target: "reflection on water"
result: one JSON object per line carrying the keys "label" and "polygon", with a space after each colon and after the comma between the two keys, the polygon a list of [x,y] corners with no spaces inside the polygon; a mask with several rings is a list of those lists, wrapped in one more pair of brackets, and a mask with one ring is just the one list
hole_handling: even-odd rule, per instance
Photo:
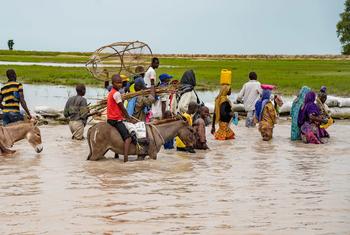
{"label": "reflection on water", "polygon": [[332,136],[329,144],[316,146],[290,142],[288,138],[289,132],[288,123],[282,123],[275,128],[274,139],[270,142],[261,141],[258,131],[240,126],[235,128],[237,140],[217,142],[209,135],[210,152],[199,151],[194,155],[172,151],[161,151],[158,160],[132,161],[125,164],[120,160],[112,160],[113,154],[107,153],[109,159],[97,162],[85,161],[88,151],[87,142],[78,142],[70,140],[68,126],[47,126],[41,128],[44,142],[44,151],[39,155],[24,141],[14,145],[18,152],[12,157],[0,157],[0,231],[4,234],[106,234],[118,233],[145,234],[151,233],[172,234],[180,234],[184,232],[198,234],[343,234],[350,232],[350,159],[348,155],[350,148],[350,124],[339,122],[329,130]]}

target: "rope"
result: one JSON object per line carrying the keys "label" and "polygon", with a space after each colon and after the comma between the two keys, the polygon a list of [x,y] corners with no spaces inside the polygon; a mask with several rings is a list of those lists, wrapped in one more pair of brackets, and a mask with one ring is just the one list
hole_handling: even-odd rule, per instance
{"label": "rope", "polygon": [[[165,141],[163,137],[160,133],[157,127],[154,125],[150,123],[147,124],[150,125],[152,127],[153,127],[151,130],[154,128],[156,131],[157,133],[160,137],[162,141],[162,145],[166,144],[165,143]],[[153,134],[153,131],[152,132]]]}

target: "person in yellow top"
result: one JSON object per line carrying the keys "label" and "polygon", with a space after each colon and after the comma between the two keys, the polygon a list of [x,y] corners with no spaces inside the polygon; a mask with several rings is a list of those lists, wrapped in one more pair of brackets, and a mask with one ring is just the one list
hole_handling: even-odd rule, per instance
{"label": "person in yellow top", "polygon": [[[193,123],[192,119],[194,114],[197,112],[198,108],[198,104],[195,102],[190,102],[188,106],[188,111],[182,114],[187,120],[187,121],[191,127]],[[176,137],[175,139],[176,143],[177,151],[182,151],[191,153],[195,153],[195,151],[193,147],[188,147],[183,143],[179,137]]]}

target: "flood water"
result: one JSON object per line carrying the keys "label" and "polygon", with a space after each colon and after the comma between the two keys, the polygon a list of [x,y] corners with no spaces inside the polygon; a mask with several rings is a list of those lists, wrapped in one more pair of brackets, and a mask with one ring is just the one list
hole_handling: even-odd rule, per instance
{"label": "flood water", "polygon": [[[324,145],[308,145],[289,141],[289,123],[285,121],[276,126],[273,140],[269,142],[262,142],[257,129],[245,129],[242,122],[235,128],[237,140],[218,142],[208,133],[209,145],[212,151],[199,151],[195,154],[181,153],[161,150],[157,160],[133,161],[127,163],[111,158],[97,162],[86,161],[89,146],[84,142],[71,141],[68,126],[41,126],[44,148],[42,153],[36,154],[26,141],[17,142],[14,147],[17,151],[12,157],[0,157],[0,234],[7,234],[259,234],[350,234],[350,123],[339,121],[328,130],[332,136],[329,143]],[[108,152],[107,157],[114,156]]]}

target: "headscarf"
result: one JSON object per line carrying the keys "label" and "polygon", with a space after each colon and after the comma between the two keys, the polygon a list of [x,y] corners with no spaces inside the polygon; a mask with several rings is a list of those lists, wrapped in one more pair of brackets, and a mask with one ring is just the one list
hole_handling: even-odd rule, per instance
{"label": "headscarf", "polygon": [[196,85],[196,80],[195,75],[193,70],[187,70],[183,75],[180,81],[180,87],[178,91],[178,94],[180,97],[185,93],[192,91]]}
{"label": "headscarf", "polygon": [[318,94],[317,95],[316,103],[319,109],[320,109],[320,113],[325,114],[323,115],[328,115],[326,109],[325,105],[326,104],[322,103],[321,99],[327,100],[327,91],[326,93],[327,88],[324,86],[322,86]]}
{"label": "headscarf", "polygon": [[135,85],[133,86],[144,87],[145,87],[145,83],[143,78],[137,78],[134,83]]}
{"label": "headscarf", "polygon": [[297,97],[293,102],[291,109],[291,116],[292,120],[291,129],[291,140],[296,140],[300,139],[300,130],[298,124],[298,120],[299,112],[301,108],[304,103],[305,95],[311,90],[309,87],[305,86],[303,86],[300,91]]}
{"label": "headscarf", "polygon": [[228,85],[222,85],[219,95],[216,97],[215,102],[215,110],[214,108],[215,116],[215,123],[217,123],[220,119],[220,114],[221,104],[228,101],[229,103],[228,95],[227,95],[230,89],[230,86]]}
{"label": "headscarf", "polygon": [[323,85],[317,95],[319,99],[320,98],[325,97],[323,98],[327,99],[327,90],[326,92],[327,88],[324,86]]}
{"label": "headscarf", "polygon": [[303,125],[305,122],[309,120],[309,115],[311,114],[320,115],[320,113],[319,109],[315,103],[316,95],[314,92],[311,91],[306,94],[303,107],[301,109],[298,116],[298,123],[299,127]]}
{"label": "headscarf", "polygon": [[193,87],[197,86],[196,85],[196,80],[195,75],[193,70],[187,70],[183,75],[180,82],[182,84],[191,85]]}
{"label": "headscarf", "polygon": [[264,89],[262,93],[262,95],[260,99],[256,102],[255,107],[256,116],[259,122],[261,121],[263,115],[262,114],[265,106],[270,100],[271,94],[271,90]]}

